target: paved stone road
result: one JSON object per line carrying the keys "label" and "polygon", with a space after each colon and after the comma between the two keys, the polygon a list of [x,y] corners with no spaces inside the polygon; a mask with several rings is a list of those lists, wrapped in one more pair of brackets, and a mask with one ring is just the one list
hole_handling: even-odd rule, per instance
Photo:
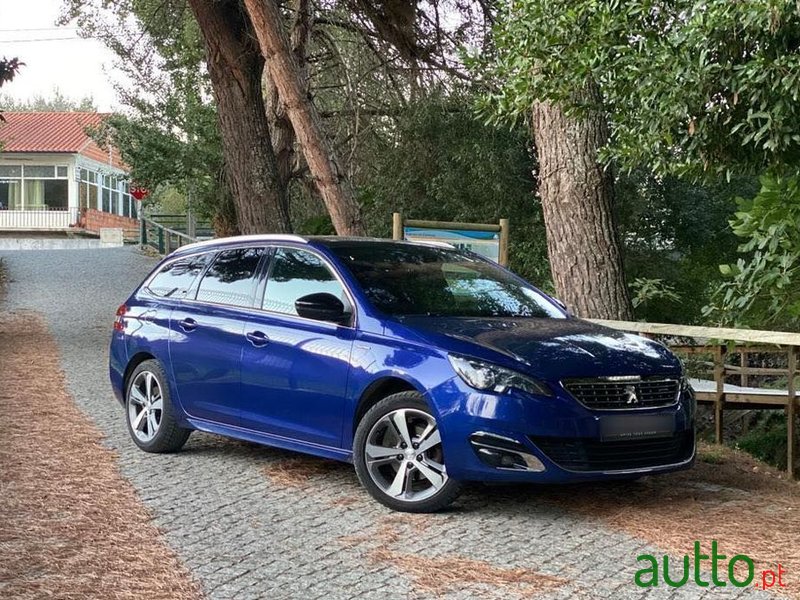
{"label": "paved stone road", "polygon": [[[442,569],[446,557],[483,561],[500,569],[523,569],[568,580],[564,585],[542,589],[540,596],[550,598],[704,598],[756,597],[757,591],[686,586],[678,591],[663,587],[641,590],[632,583],[636,556],[644,552],[664,554],[637,540],[538,499],[536,488],[475,488],[467,493],[452,512],[436,515],[399,516],[371,501],[359,487],[351,467],[314,459],[300,462],[296,484],[267,474],[296,459],[288,453],[194,433],[184,452],[172,456],[148,455],[137,450],[126,434],[122,413],[107,384],[107,346],[114,310],[155,263],[130,248],[111,249],[1,252],[12,278],[3,310],[29,309],[44,313],[60,348],[70,391],[79,406],[107,436],[107,444],[119,452],[120,467],[153,513],[168,542],[191,569],[210,598],[382,598],[428,597],[431,588],[419,587],[420,570]],[[518,585],[499,585],[478,575],[468,589],[438,589],[446,598],[518,598]]]}

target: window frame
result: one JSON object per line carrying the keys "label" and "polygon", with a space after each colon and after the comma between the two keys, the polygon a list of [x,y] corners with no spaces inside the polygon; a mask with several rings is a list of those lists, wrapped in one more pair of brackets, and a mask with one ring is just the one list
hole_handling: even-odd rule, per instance
{"label": "window frame", "polygon": [[[44,181],[42,182],[59,181],[67,182],[67,193],[64,207],[51,207],[45,203],[46,210],[51,210],[63,212],[70,210],[69,184],[70,180],[69,173],[69,164],[36,160],[32,163],[22,162],[17,163],[10,159],[9,162],[4,162],[2,166],[11,168],[16,167],[20,168],[19,175],[7,175],[0,176],[0,180],[6,183],[18,182],[20,186],[20,207],[8,210],[21,211],[36,211],[42,209],[34,208],[28,208],[30,203],[28,197],[27,188],[29,182]],[[25,170],[37,168],[53,168],[53,174],[49,176],[29,176]],[[66,169],[66,175],[59,175],[59,169]]]}
{"label": "window frame", "polygon": [[[340,327],[356,330],[358,322],[358,306],[351,291],[332,261],[315,248],[308,246],[299,246],[288,244],[277,243],[268,245],[269,253],[263,265],[261,277],[256,294],[256,300],[254,308],[261,314],[300,321],[310,323],[328,325],[335,328]],[[307,252],[318,258],[330,271],[343,289],[348,301],[350,310],[350,317],[347,322],[339,323],[311,319],[297,315],[264,309],[263,304],[267,286],[273,269],[276,252],[281,249]]]}

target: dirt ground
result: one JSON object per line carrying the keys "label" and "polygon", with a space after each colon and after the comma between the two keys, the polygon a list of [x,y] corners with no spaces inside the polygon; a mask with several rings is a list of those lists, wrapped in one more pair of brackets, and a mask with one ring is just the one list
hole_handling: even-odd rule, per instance
{"label": "dirt ground", "polygon": [[77,408],[67,393],[55,343],[38,315],[20,313],[0,315],[0,453],[0,598],[105,598],[192,599],[201,597],[201,590],[165,543],[131,485],[120,475],[114,453],[102,445],[100,433]]}

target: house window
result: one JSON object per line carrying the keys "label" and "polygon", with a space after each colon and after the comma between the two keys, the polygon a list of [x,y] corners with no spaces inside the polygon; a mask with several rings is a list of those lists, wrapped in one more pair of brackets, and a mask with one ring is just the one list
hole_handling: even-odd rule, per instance
{"label": "house window", "polygon": [[1,165],[0,170],[0,208],[15,210],[66,210],[68,206],[68,182],[67,178],[68,170],[66,166],[43,165]]}
{"label": "house window", "polygon": [[98,178],[98,173],[81,167],[80,172],[79,195],[79,206],[81,210],[92,209],[99,209],[98,201],[99,195],[97,182]]}
{"label": "house window", "polygon": [[131,207],[131,198],[129,191],[128,183],[121,179],[121,175],[98,175],[98,181],[101,188],[101,209],[102,211],[125,216],[134,216]]}
{"label": "house window", "polygon": [[22,197],[22,167],[15,165],[0,165],[0,210],[6,209],[13,210],[21,209]]}

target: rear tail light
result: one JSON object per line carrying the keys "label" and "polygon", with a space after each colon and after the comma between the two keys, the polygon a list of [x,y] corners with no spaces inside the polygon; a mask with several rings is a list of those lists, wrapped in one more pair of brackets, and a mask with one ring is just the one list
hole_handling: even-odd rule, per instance
{"label": "rear tail light", "polygon": [[119,306],[116,312],[115,317],[114,323],[113,327],[115,331],[123,331],[125,327],[124,316],[128,311],[128,307],[124,304]]}

